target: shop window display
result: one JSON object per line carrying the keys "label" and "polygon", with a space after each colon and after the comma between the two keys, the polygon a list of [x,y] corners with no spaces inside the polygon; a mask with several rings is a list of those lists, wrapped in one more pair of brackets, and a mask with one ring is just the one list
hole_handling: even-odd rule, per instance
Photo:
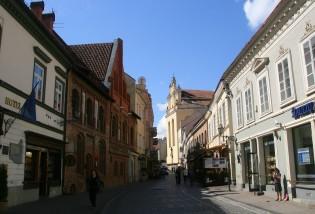
{"label": "shop window display", "polygon": [[266,184],[273,184],[272,176],[273,172],[276,166],[275,151],[273,136],[274,135],[270,135],[263,138],[264,152],[265,165],[266,177]]}
{"label": "shop window display", "polygon": [[306,124],[292,129],[294,146],[295,161],[296,173],[297,181],[302,182],[307,182],[307,183],[315,181],[315,172],[314,157],[313,146],[312,137],[311,126],[310,124]]}

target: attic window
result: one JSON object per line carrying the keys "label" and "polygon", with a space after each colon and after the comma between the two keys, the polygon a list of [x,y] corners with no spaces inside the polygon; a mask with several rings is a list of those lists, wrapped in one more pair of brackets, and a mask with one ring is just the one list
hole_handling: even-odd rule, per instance
{"label": "attic window", "polygon": [[265,66],[269,64],[269,58],[267,57],[263,58],[256,58],[253,63],[251,70],[256,74],[257,74],[265,68]]}

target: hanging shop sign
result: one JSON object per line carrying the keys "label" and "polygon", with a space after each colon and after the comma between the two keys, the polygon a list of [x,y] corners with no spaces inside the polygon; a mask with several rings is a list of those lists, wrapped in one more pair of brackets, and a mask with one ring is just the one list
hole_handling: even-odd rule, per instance
{"label": "hanging shop sign", "polygon": [[307,103],[299,107],[293,107],[292,110],[292,118],[293,116],[296,120],[297,119],[304,116],[308,115],[315,112],[314,105],[315,107],[314,102],[311,102]]}
{"label": "hanging shop sign", "polygon": [[226,158],[206,158],[204,159],[205,167],[206,168],[227,168],[227,163]]}

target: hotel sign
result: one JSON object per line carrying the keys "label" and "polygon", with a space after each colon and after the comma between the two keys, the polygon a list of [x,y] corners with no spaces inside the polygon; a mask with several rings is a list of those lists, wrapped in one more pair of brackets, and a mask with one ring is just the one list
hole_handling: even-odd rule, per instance
{"label": "hotel sign", "polygon": [[292,108],[292,118],[293,116],[296,120],[297,119],[310,114],[315,112],[314,105],[315,107],[314,102],[311,102],[307,103],[299,107],[296,107]]}
{"label": "hotel sign", "polygon": [[21,103],[11,98],[7,97],[5,97],[5,104],[12,107],[18,109],[18,111],[21,107]]}

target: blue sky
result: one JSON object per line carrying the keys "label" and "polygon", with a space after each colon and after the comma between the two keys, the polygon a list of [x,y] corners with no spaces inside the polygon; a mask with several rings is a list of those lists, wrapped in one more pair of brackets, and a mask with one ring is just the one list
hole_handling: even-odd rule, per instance
{"label": "blue sky", "polygon": [[[55,31],[69,44],[95,43],[102,42],[111,42],[118,37],[124,40],[124,68],[126,72],[136,79],[141,76],[145,76],[148,88],[153,100],[153,106],[155,117],[155,124],[158,128],[159,136],[162,136],[165,131],[163,116],[165,112],[165,106],[169,83],[173,74],[182,88],[195,89],[214,90],[222,74],[245,45],[279,0],[66,0],[45,0],[45,12],[56,11]],[[32,0],[26,0],[27,4]]]}

